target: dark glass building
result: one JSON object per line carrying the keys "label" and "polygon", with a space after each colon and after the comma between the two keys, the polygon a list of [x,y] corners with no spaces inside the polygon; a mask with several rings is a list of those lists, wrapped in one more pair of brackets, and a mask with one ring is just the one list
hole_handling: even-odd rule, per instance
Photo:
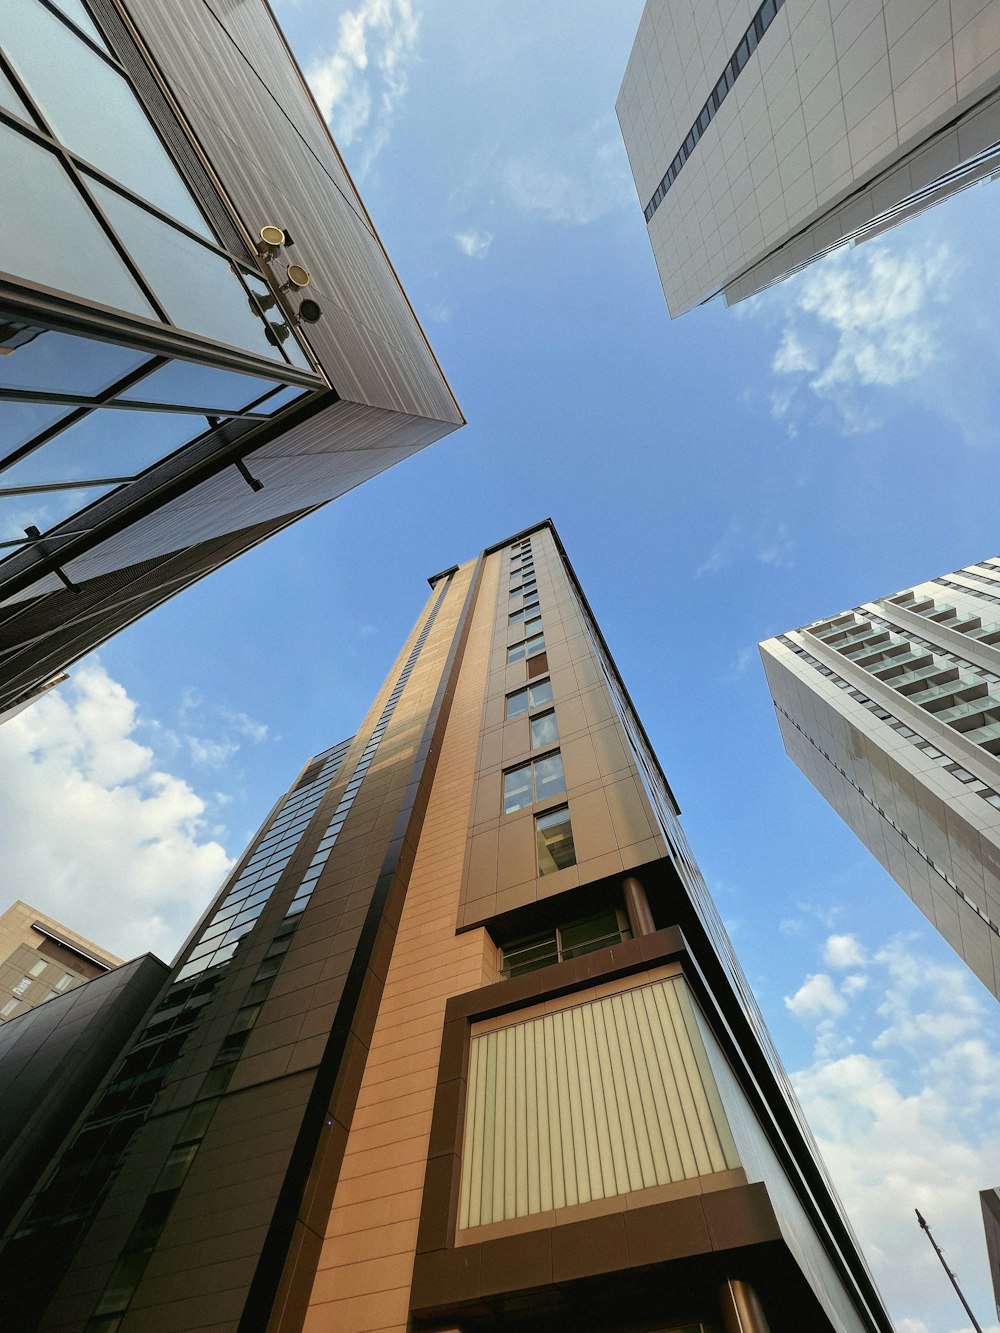
{"label": "dark glass building", "polygon": [[115,1333],[329,1330],[612,1330],[635,1333],[890,1333],[891,1326],[681,829],[677,805],[554,529],[546,522],[432,578],[429,600],[354,738],[314,756],[275,808],[181,954],[168,985],[54,1171],[8,1230],[0,1270],[10,1328]]}
{"label": "dark glass building", "polygon": [[161,601],[286,525],[462,424],[462,417],[331,138],[265,1],[219,4],[211,0],[7,0],[0,37],[0,156],[4,171],[4,224],[0,255],[0,712],[29,696],[66,665]]}

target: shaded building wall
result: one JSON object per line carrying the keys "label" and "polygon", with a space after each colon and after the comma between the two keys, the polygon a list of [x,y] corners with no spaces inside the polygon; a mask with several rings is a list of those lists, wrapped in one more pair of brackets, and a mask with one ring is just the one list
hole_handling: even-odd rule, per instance
{"label": "shaded building wall", "polygon": [[32,1187],[57,1155],[58,1150],[133,1033],[169,974],[168,966],[152,955],[145,955],[52,998],[0,1026],[0,1232],[7,1227],[25,1201]]}

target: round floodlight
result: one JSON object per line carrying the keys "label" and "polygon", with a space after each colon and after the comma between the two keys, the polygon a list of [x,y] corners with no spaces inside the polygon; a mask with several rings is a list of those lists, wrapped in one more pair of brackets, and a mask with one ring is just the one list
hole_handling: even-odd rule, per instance
{"label": "round floodlight", "polygon": [[298,311],[299,318],[305,322],[312,323],[316,322],[320,319],[322,312],[320,307],[317,302],[311,299],[306,299],[301,302]]}
{"label": "round floodlight", "polygon": [[310,274],[302,267],[295,264],[290,264],[287,270],[288,283],[292,286],[298,288],[303,288],[309,285],[310,281]]}
{"label": "round floodlight", "polygon": [[262,242],[270,247],[280,247],[284,245],[285,237],[284,229],[271,225],[265,225],[260,230],[259,236]]}

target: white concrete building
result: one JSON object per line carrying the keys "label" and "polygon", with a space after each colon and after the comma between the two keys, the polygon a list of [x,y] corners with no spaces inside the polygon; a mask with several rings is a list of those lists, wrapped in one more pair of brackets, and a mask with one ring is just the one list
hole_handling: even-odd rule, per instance
{"label": "white concrete building", "polygon": [[993,558],[768,640],[759,646],[786,751],[985,985],[1000,999],[1000,558]]}
{"label": "white concrete building", "polygon": [[763,0],[647,0],[618,99],[618,115],[670,313],[674,317],[721,292],[730,305],[786,276],[844,241],[865,239],[996,169],[1000,161],[1000,0]]}

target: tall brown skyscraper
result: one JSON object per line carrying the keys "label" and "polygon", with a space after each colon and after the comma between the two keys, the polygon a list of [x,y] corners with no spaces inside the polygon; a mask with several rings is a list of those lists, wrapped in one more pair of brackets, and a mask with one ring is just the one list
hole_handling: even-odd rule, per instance
{"label": "tall brown skyscraper", "polygon": [[[0,1281],[21,1291],[23,1327],[108,1333],[279,1330],[669,1330],[675,1333],[889,1333],[891,1328],[678,822],[678,808],[552,525],[544,523],[432,578],[429,600],[355,737],[314,757],[278,803],[183,953],[169,985],[49,1181],[10,1230]],[[42,1273],[59,1283],[43,1314]]]}

